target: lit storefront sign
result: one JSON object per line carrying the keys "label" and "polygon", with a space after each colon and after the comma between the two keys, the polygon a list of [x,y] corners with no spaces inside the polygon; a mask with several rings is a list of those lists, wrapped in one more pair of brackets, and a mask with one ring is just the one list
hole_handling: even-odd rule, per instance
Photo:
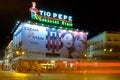
{"label": "lit storefront sign", "polygon": [[36,7],[36,2],[32,2],[32,7],[29,9],[31,13],[31,17],[33,20],[37,20],[37,21],[46,23],[59,25],[63,26],[67,26],[72,27],[73,26],[72,21],[72,16],[62,15],[64,14],[59,14],[52,12],[42,10],[38,10]]}

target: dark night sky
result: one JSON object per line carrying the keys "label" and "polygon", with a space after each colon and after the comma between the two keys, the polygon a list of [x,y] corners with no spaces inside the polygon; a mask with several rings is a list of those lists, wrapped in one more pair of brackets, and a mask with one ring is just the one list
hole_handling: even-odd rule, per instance
{"label": "dark night sky", "polygon": [[[89,32],[90,34],[89,33],[88,37],[91,37],[101,32],[106,31],[120,31],[120,27],[119,29],[120,23],[120,11],[119,13],[120,7],[119,2],[115,2],[115,0],[111,1],[107,0],[94,0],[96,1],[88,0],[89,1],[85,0],[36,0],[37,1],[37,8],[40,9],[57,12],[59,13],[68,14],[73,16],[73,23],[75,28],[79,28],[80,30],[84,30]],[[30,13],[28,9],[31,7],[31,2],[35,0],[0,0],[0,36],[0,48],[2,48],[6,46],[11,39],[11,32],[15,24],[16,20],[22,20],[30,18]]]}

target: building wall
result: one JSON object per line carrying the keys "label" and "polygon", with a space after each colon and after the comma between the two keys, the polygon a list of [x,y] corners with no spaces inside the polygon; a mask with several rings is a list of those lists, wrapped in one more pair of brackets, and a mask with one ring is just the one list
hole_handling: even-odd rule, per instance
{"label": "building wall", "polygon": [[119,58],[120,54],[120,36],[119,38],[120,34],[119,32],[115,33],[117,32],[104,32],[88,40],[88,53],[92,55],[93,56],[108,56],[106,57],[112,56],[110,57],[114,56],[118,56]]}
{"label": "building wall", "polygon": [[[87,40],[87,36],[85,32],[79,32],[70,30],[66,30],[51,28],[48,26],[49,27],[44,27],[39,25],[24,23],[24,22],[20,24],[17,29],[14,33],[13,38],[13,42],[14,48],[15,50],[24,51],[26,56],[23,57],[28,58],[29,55],[29,59],[31,56],[36,56],[35,59],[40,58],[38,59],[42,58],[40,59],[47,57],[59,57],[68,58],[66,57],[71,56],[75,58],[79,57],[80,59],[81,55],[81,54],[85,53],[87,49],[87,43],[86,45]],[[37,57],[38,56],[40,57]]]}
{"label": "building wall", "polygon": [[10,68],[12,64],[13,52],[13,41],[11,40],[5,50],[5,54],[4,63],[4,69],[9,69]]}

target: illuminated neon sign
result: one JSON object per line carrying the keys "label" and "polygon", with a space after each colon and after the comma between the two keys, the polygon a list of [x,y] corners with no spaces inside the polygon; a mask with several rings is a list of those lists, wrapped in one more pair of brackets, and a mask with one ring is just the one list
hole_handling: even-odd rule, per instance
{"label": "illuminated neon sign", "polygon": [[32,2],[32,7],[29,9],[31,13],[31,18],[34,20],[38,20],[36,21],[43,22],[53,24],[59,25],[72,27],[73,26],[72,21],[72,16],[62,15],[64,14],[58,14],[53,12],[53,13],[48,11],[40,10],[39,11],[36,7],[36,2]]}

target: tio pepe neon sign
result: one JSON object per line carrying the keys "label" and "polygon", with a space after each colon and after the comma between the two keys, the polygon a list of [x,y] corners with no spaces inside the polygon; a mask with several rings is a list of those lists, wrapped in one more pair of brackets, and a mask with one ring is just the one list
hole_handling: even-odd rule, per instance
{"label": "tio pepe neon sign", "polygon": [[72,16],[62,15],[64,14],[58,14],[53,12],[53,13],[48,11],[40,10],[39,11],[36,7],[36,2],[32,2],[32,7],[29,9],[31,13],[31,18],[34,20],[38,20],[36,21],[43,22],[52,24],[56,24],[59,25],[72,27],[73,26],[72,21]]}

